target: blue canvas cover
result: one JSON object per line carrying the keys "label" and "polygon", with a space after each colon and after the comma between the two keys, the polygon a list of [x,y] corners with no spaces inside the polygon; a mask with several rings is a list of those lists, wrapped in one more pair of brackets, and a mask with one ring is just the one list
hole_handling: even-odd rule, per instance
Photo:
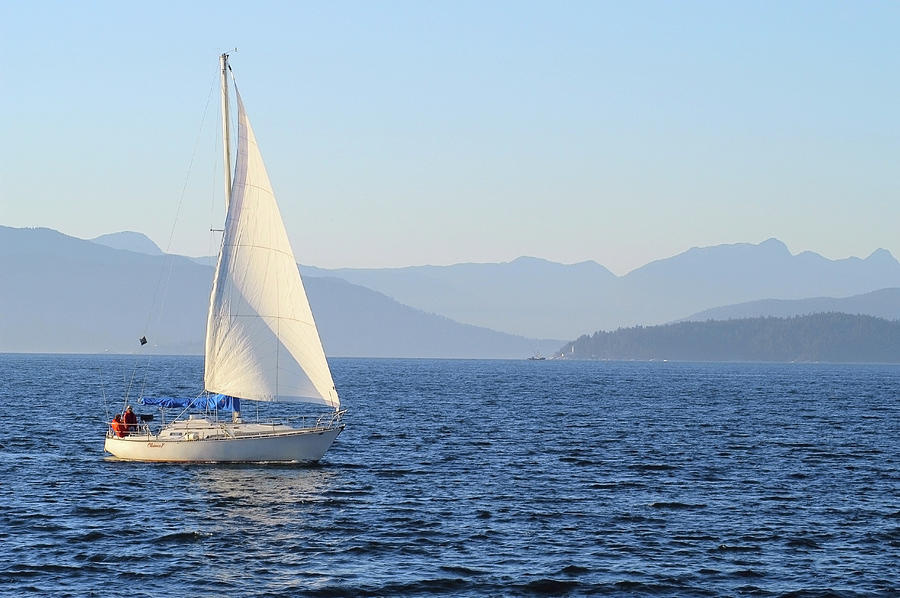
{"label": "blue canvas cover", "polygon": [[142,397],[139,401],[142,405],[156,406],[167,408],[187,408],[224,411],[240,411],[240,399],[222,394],[212,394],[193,398],[165,397]]}

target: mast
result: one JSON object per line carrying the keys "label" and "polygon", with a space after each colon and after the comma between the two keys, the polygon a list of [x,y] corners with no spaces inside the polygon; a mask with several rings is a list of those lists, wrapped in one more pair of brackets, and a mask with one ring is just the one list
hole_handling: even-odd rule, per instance
{"label": "mast", "polygon": [[228,53],[223,53],[220,57],[221,81],[222,120],[223,132],[224,168],[225,194],[225,199],[226,211],[230,203],[232,182],[230,150],[229,121],[229,99],[227,79],[227,72],[230,68],[228,64]]}
{"label": "mast", "polygon": [[[223,53],[220,57],[222,115],[223,137],[224,167],[223,168],[224,174],[226,214],[231,202],[232,182],[229,125],[229,104],[228,81],[227,72],[230,68],[228,64],[228,53]],[[236,423],[240,421],[239,399],[235,399],[236,403],[232,415],[232,421]]]}

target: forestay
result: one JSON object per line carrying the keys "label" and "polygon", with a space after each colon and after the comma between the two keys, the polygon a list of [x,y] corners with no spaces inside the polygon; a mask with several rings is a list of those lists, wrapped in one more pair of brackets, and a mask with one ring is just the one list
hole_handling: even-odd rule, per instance
{"label": "forestay", "polygon": [[205,386],[208,391],[252,400],[320,403],[338,409],[340,404],[296,263],[265,167],[239,93],[237,93],[238,113],[238,147],[231,198],[227,211],[222,249],[219,256],[210,301],[206,342]]}

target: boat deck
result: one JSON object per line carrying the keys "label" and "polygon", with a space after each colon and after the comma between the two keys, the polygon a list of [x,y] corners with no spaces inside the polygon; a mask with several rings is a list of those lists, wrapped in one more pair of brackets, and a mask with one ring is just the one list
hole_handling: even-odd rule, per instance
{"label": "boat deck", "polygon": [[[278,436],[289,434],[313,433],[331,429],[338,423],[335,418],[326,417],[312,418],[302,418],[300,427],[291,427],[283,420],[275,420],[264,422],[243,422],[219,421],[201,416],[192,415],[188,418],[175,420],[163,426],[159,431],[154,432],[147,423],[138,424],[135,429],[120,439],[125,440],[155,441],[159,442],[246,438]],[[110,437],[116,436],[109,428],[106,435]]]}

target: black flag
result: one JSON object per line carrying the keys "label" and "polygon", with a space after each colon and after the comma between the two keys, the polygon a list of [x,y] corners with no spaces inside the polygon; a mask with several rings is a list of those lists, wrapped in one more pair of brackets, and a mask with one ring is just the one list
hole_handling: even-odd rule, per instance
{"label": "black flag", "polygon": [[147,344],[147,340],[146,336],[142,336],[139,340],[141,346]]}

